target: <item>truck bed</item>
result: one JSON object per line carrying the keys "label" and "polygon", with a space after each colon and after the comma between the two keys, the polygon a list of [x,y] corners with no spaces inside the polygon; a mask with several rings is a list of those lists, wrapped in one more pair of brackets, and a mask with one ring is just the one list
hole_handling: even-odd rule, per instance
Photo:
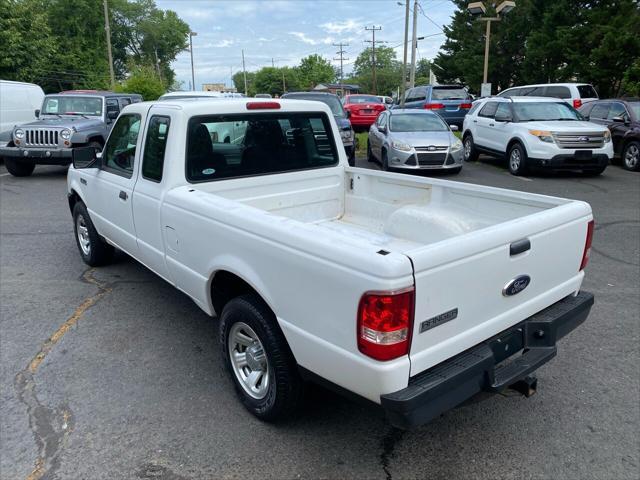
{"label": "truck bed", "polygon": [[524,194],[512,191],[474,186],[456,182],[383,174],[355,169],[358,173],[349,173],[343,186],[342,176],[324,172],[312,179],[283,181],[256,186],[235,188],[227,184],[207,184],[204,188],[213,193],[280,216],[314,226],[321,230],[333,233],[343,241],[364,247],[409,254],[417,249],[550,209],[567,202],[561,199]]}

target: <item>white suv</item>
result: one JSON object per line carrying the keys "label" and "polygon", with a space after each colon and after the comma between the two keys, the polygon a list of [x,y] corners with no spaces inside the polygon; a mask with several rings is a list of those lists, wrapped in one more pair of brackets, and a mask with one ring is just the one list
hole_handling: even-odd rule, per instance
{"label": "white suv", "polygon": [[559,98],[564,100],[575,108],[579,108],[584,104],[599,99],[598,95],[593,86],[589,84],[571,83],[555,83],[553,84],[545,84],[527,85],[509,88],[499,93],[498,96],[503,97],[511,97],[522,96]]}
{"label": "white suv", "polygon": [[490,97],[476,102],[464,119],[463,128],[464,157],[466,161],[475,161],[480,152],[499,157],[507,156],[509,171],[515,175],[521,175],[533,168],[542,168],[556,170],[581,170],[587,173],[597,175],[603,172],[613,156],[613,150],[610,133],[606,127],[585,121],[577,111],[561,100],[547,98],[517,97],[506,98]]}

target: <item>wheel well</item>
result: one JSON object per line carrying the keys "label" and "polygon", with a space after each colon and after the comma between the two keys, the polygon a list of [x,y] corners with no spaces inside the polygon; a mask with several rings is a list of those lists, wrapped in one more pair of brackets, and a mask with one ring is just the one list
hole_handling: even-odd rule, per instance
{"label": "wheel well", "polygon": [[472,137],[472,135],[470,131],[467,130],[463,133],[462,138],[463,136],[463,140],[470,136]]}
{"label": "wheel well", "polygon": [[68,196],[69,207],[72,214],[73,216],[73,211],[75,206],[77,202],[82,202],[82,200],[75,190],[72,190],[70,194]]}
{"label": "wheel well", "polygon": [[100,145],[104,146],[104,141],[102,137],[100,136],[93,136],[88,138],[87,143],[96,142],[100,143]]}
{"label": "wheel well", "polygon": [[510,150],[515,143],[520,144],[520,145],[524,150],[525,154],[528,155],[526,148],[521,140],[517,138],[513,138],[515,139],[511,139],[507,145],[505,155],[508,155]]}
{"label": "wheel well", "polygon": [[220,316],[224,307],[229,301],[238,296],[250,293],[254,293],[260,297],[259,293],[254,288],[241,278],[233,273],[223,270],[216,272],[211,282],[211,295],[212,303],[217,315]]}

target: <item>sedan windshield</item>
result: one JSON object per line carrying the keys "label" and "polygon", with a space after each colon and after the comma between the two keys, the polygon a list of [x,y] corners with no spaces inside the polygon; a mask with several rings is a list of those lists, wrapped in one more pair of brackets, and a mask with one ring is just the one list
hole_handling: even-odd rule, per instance
{"label": "sedan windshield", "polygon": [[429,114],[392,114],[390,122],[390,130],[396,132],[411,132],[434,131],[446,131],[449,129],[442,120],[435,115]]}
{"label": "sedan windshield", "polygon": [[512,106],[517,120],[522,122],[533,121],[572,121],[583,120],[583,118],[577,111],[567,104],[563,102],[551,103],[553,102],[514,102]]}
{"label": "sedan windshield", "polygon": [[43,114],[64,115],[81,115],[102,116],[102,98],[97,97],[65,96],[61,95],[59,96],[49,96],[45,98],[42,111]]}
{"label": "sedan windshield", "polygon": [[371,95],[352,95],[348,97],[348,103],[352,104],[375,103],[382,103],[381,99],[375,96]]}
{"label": "sedan windshield", "polygon": [[329,106],[334,116],[339,117],[345,117],[345,113],[342,105],[339,99],[333,96],[326,95],[299,95],[294,95],[283,97],[284,98],[297,99],[322,102]]}

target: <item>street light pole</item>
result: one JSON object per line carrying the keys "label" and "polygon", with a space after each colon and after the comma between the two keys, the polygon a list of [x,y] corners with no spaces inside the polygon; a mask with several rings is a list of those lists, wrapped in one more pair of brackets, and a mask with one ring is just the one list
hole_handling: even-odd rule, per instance
{"label": "street light pole", "polygon": [[485,49],[484,56],[483,80],[483,83],[487,84],[488,76],[488,66],[489,50],[490,42],[491,24],[492,18],[484,18],[480,20],[486,21]]}
{"label": "street light pole", "polygon": [[191,62],[192,84],[192,90],[194,91],[196,90],[195,83],[194,63],[193,56],[193,44],[192,40],[193,36],[197,36],[197,32],[190,31],[189,33],[190,53]]}
{"label": "street light pole", "polygon": [[114,72],[112,52],[111,45],[111,37],[109,20],[108,7],[107,0],[103,0],[104,16],[105,28],[107,43],[107,48],[109,65],[110,73],[111,89],[114,90],[115,88],[115,76]]}

